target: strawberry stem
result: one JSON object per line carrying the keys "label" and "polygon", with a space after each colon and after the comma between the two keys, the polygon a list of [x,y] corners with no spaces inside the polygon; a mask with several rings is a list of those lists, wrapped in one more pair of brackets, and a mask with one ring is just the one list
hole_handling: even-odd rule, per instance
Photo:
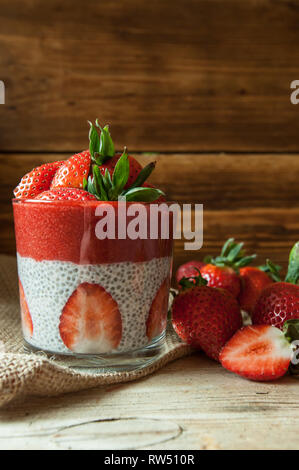
{"label": "strawberry stem", "polygon": [[[98,165],[103,164],[107,159],[112,158],[115,154],[115,149],[114,144],[109,131],[109,127],[110,126],[106,125],[102,128],[99,124],[97,119],[95,127],[89,120],[90,129],[89,134],[89,148],[91,156],[92,161]],[[99,136],[97,128],[101,131]]]}
{"label": "strawberry stem", "polygon": [[233,268],[238,274],[240,268],[248,265],[256,258],[256,254],[245,256],[245,251],[243,248],[244,243],[236,243],[234,238],[229,238],[224,244],[222,248],[220,256],[214,258],[210,256],[205,257],[204,261],[213,265],[218,266],[225,267],[225,266]]}
{"label": "strawberry stem", "polygon": [[270,259],[267,259],[265,265],[259,267],[260,270],[263,271],[268,274],[268,276],[272,278],[275,282],[280,282],[281,280],[280,274],[279,271],[281,270],[281,266],[278,265],[273,263]]}
{"label": "strawberry stem", "polygon": [[193,287],[198,286],[206,286],[208,283],[208,281],[202,277],[202,276],[199,270],[195,266],[194,268],[198,273],[198,275],[189,277],[184,277],[180,280],[179,284],[182,288],[182,290],[186,290]]}

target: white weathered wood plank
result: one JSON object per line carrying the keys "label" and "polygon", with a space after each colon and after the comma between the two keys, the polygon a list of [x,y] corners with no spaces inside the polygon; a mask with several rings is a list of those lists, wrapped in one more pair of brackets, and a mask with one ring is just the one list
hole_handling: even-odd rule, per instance
{"label": "white weathered wood plank", "polygon": [[34,397],[24,402],[20,401],[10,404],[6,409],[0,410],[0,449],[18,449],[22,448],[37,449],[168,449],[289,449],[298,448],[299,423],[298,380],[288,376],[274,383],[259,383],[247,381],[225,371],[221,366],[199,354],[175,362],[151,376],[133,383],[119,385],[51,398]]}

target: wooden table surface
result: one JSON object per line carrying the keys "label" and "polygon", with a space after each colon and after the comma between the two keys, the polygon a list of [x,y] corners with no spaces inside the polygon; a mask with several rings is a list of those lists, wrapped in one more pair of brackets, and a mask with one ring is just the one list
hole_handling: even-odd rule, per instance
{"label": "wooden table surface", "polygon": [[10,404],[7,408],[0,410],[0,449],[105,449],[109,450],[122,449],[176,450],[233,449],[298,449],[299,437],[298,379],[289,376],[272,383],[260,383],[248,381],[228,372],[215,362],[198,353],[192,356],[175,361],[153,375],[136,382],[100,388],[53,398],[30,398],[25,402],[20,401]]}

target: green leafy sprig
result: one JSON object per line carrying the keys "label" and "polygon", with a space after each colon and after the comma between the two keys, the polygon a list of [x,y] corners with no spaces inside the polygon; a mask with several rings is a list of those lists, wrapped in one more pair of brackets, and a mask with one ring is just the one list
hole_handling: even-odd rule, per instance
{"label": "green leafy sprig", "polygon": [[[152,202],[165,195],[162,191],[156,188],[144,187],[142,186],[155,168],[155,162],[151,162],[140,171],[135,181],[130,187],[125,189],[130,175],[130,165],[126,147],[116,164],[112,176],[107,168],[103,175],[99,167],[108,159],[115,155],[115,148],[109,130],[109,126],[100,127],[97,120],[95,126],[90,122],[89,142],[89,146],[91,157],[91,168],[87,181],[84,177],[83,184],[83,188],[95,196],[98,200],[107,201],[112,201],[116,200],[120,197],[127,201]],[[97,128],[101,131],[99,136]]]}

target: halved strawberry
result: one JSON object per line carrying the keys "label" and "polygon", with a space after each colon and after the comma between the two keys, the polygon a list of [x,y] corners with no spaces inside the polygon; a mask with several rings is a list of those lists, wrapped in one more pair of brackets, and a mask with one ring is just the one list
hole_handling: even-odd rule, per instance
{"label": "halved strawberry", "polygon": [[64,163],[63,161],[57,161],[52,163],[47,163],[36,168],[31,171],[23,176],[18,186],[14,189],[14,194],[16,198],[32,198],[36,197],[40,193],[49,189],[54,176],[56,172]]}
{"label": "halved strawberry", "polygon": [[159,289],[151,305],[150,311],[147,319],[146,326],[146,333],[149,340],[151,340],[162,333],[165,330],[167,322],[167,316],[169,296],[170,279],[167,277],[162,284]]}
{"label": "halved strawberry", "polygon": [[80,153],[74,155],[66,160],[57,171],[55,175],[51,184],[51,189],[62,187],[81,188],[83,187],[83,178],[87,179],[90,170],[91,158],[89,150],[87,150]]}
{"label": "halved strawberry", "polygon": [[62,311],[59,327],[60,335],[63,342],[72,352],[91,354],[97,354],[109,352],[117,347],[121,341],[122,333],[122,324],[121,315],[117,303],[107,291],[102,286],[85,282],[79,285],[69,298]]}
{"label": "halved strawberry", "polygon": [[23,287],[19,279],[19,291],[20,301],[21,317],[24,336],[27,336],[32,337],[33,333],[33,324],[31,315],[29,310],[24,291]]}
{"label": "halved strawberry", "polygon": [[49,201],[64,200],[77,201],[81,201],[98,200],[95,196],[84,190],[76,188],[54,188],[56,189],[49,190],[41,193],[34,199],[38,200]]}
{"label": "halved strawberry", "polygon": [[259,381],[267,381],[274,380],[282,376],[287,372],[292,356],[292,347],[282,332],[276,327],[264,325],[242,327],[227,343],[223,348],[220,354],[220,363],[227,369],[235,373],[248,379]]}

